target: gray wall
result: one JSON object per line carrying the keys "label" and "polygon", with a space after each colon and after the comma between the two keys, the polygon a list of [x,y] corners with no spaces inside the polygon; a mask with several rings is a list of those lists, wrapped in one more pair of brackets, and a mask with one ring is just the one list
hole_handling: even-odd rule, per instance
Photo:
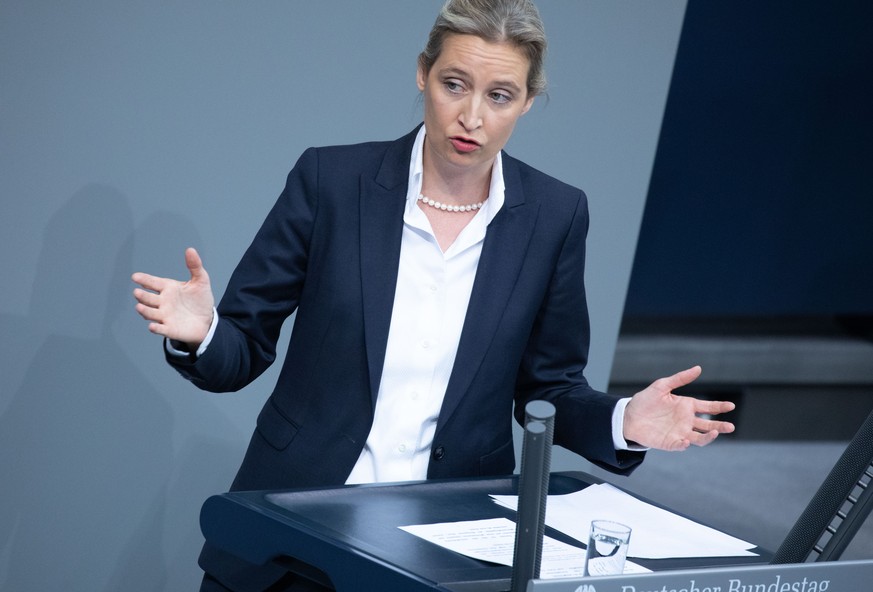
{"label": "gray wall", "polygon": [[[200,577],[195,561],[200,544],[198,509],[208,495],[226,489],[239,462],[257,413],[275,378],[275,368],[240,394],[208,395],[183,382],[163,363],[159,343],[133,311],[129,274],[136,270],[182,277],[184,246],[199,247],[219,293],[303,148],[312,145],[398,137],[422,118],[414,82],[415,60],[440,2],[144,2],[2,0],[0,8],[0,432],[0,588],[6,590],[193,590]],[[551,93],[522,120],[508,148],[514,155],[589,192],[592,215],[588,275],[594,337],[589,377],[597,387],[606,387],[685,2],[565,1],[540,3],[551,41]],[[570,456],[556,457],[557,468],[586,466]]]}

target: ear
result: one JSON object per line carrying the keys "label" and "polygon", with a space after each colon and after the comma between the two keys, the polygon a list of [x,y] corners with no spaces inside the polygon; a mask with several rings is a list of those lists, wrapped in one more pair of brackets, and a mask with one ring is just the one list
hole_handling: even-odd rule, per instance
{"label": "ear", "polygon": [[535,98],[533,96],[528,99],[527,100],[522,110],[521,115],[523,115],[527,113],[532,106]]}
{"label": "ear", "polygon": [[416,75],[417,85],[420,92],[424,92],[426,87],[427,79],[427,74],[424,70],[420,62],[417,67],[417,73]]}

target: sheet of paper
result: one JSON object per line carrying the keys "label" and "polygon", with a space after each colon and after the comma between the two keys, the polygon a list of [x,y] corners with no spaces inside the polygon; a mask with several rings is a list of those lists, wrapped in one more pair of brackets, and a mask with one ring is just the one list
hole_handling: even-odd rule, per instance
{"label": "sheet of paper", "polygon": [[[597,519],[613,520],[630,526],[632,530],[628,555],[632,557],[653,559],[693,557],[752,556],[758,555],[750,551],[754,545],[647,503],[608,484],[596,484],[574,493],[563,495],[549,495],[547,501],[546,524],[582,542],[586,542],[591,521]],[[491,495],[497,503],[514,510],[517,505],[517,496]]]}
{"label": "sheet of paper", "polygon": [[[515,523],[507,518],[491,519],[433,524],[401,526],[401,529],[430,542],[472,558],[508,566],[512,566],[515,538]],[[585,550],[564,543],[544,536],[540,578],[545,579],[581,577],[585,558]],[[626,561],[624,573],[646,573],[651,571],[633,562]]]}

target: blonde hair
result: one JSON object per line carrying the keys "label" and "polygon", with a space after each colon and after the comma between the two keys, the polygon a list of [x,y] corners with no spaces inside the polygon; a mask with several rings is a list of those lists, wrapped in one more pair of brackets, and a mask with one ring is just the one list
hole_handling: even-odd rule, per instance
{"label": "blonde hair", "polygon": [[543,24],[537,9],[531,0],[448,0],[442,8],[430,32],[426,46],[418,58],[419,67],[427,74],[440,55],[446,34],[465,34],[474,35],[490,42],[508,42],[521,49],[528,56],[529,66],[527,85],[528,96],[533,97],[545,93],[546,83],[544,64],[547,45]]}

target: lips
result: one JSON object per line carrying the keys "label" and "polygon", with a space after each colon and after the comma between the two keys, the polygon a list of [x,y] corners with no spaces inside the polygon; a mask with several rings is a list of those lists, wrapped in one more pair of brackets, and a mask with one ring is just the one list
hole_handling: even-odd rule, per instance
{"label": "lips", "polygon": [[460,152],[467,153],[477,150],[480,146],[480,144],[474,140],[461,136],[455,136],[450,138],[450,141],[455,149]]}

